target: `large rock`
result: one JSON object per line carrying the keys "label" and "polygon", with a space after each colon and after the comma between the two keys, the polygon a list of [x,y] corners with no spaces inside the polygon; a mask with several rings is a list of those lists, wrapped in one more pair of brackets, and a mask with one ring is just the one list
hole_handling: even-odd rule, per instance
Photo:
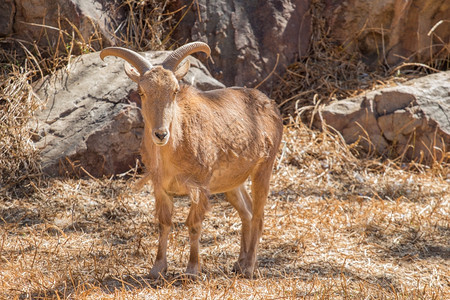
{"label": "large rock", "polygon": [[366,149],[372,150],[392,156],[400,156],[424,162],[438,161],[449,158],[444,155],[450,148],[450,70],[409,81],[402,85],[391,87],[369,92],[359,96],[335,102],[322,108],[315,121],[317,126],[322,126],[322,121],[342,134],[347,143],[353,143],[359,140]]}
{"label": "large rock", "polygon": [[[326,21],[327,36],[350,53],[360,53],[368,65],[374,67],[381,63],[393,66],[407,60],[418,62],[425,62],[437,57],[438,52],[445,60],[447,51],[441,51],[450,41],[450,0],[418,0],[414,1],[396,0],[366,1],[356,0],[323,0],[319,1],[303,0],[219,0],[215,1],[197,0],[175,31],[176,37],[181,40],[202,40],[212,47],[215,64],[211,66],[212,74],[228,85],[244,85],[253,87],[269,75],[276,63],[277,54],[279,54],[279,62],[277,71],[283,71],[285,66],[308,54],[311,40],[317,38],[316,32],[321,29],[313,27]],[[262,87],[265,91],[270,91],[270,86],[276,77],[272,76]],[[178,8],[187,5],[185,1],[178,0]],[[312,22],[313,17],[317,22]]]}
{"label": "large rock", "polygon": [[[417,62],[428,61],[431,57],[436,58],[439,53],[445,57],[447,52],[442,50],[450,41],[450,2],[445,0],[418,0],[414,1],[396,0],[365,1],[355,0],[322,0],[318,1],[304,0],[219,0],[215,1],[201,0],[193,1],[186,15],[186,1],[179,0],[172,6],[174,11],[184,6],[175,17],[183,18],[174,32],[176,39],[182,42],[200,40],[209,43],[215,63],[209,66],[214,77],[229,85],[254,87],[268,76],[276,64],[278,54],[279,56],[277,71],[284,71],[284,67],[309,54],[310,41],[317,36],[312,34],[320,28],[313,28],[314,24],[326,22],[327,36],[343,46],[349,52],[361,53],[366,63],[375,67],[380,63],[392,66],[406,59]],[[103,0],[4,0],[0,7],[0,36],[12,35],[17,38],[55,47],[59,43],[60,47],[65,47],[60,38],[62,33],[59,28],[68,33],[74,32],[78,40],[83,39],[96,49],[101,48],[89,39],[96,31],[101,33],[103,46],[116,44],[114,33],[120,34],[126,32],[127,26],[119,26],[126,24],[125,5],[121,1]],[[276,76],[271,76],[260,88],[269,93]],[[142,1],[141,5],[152,5]]]}
{"label": "large rock", "polygon": [[59,43],[61,47],[65,47],[64,43],[61,39],[61,34],[65,37],[63,31],[70,33],[74,32],[78,40],[84,39],[88,44],[93,42],[89,39],[97,32],[101,33],[103,45],[114,43],[114,38],[113,34],[115,25],[116,10],[114,4],[108,0],[95,0],[91,1],[79,0],[6,0],[6,2],[0,5],[0,36],[5,36],[12,35],[16,38],[38,43],[42,46],[49,46],[53,48]]}
{"label": "large rock", "polygon": [[15,5],[13,0],[5,0],[0,3],[0,37],[2,36],[6,36],[11,34],[13,30],[14,19],[15,13]]}
{"label": "large rock", "polygon": [[325,14],[330,26],[330,37],[345,45],[347,51],[360,51],[368,64],[381,63],[386,63],[392,66],[405,60],[420,61],[428,61],[440,51],[450,42],[450,24],[448,20],[450,16],[450,2],[446,0],[417,0],[413,1],[397,0],[385,0],[373,1],[349,0],[345,1],[337,0],[325,0],[326,5]]}
{"label": "large rock", "polygon": [[[35,140],[36,146],[41,149],[42,165],[44,172],[50,175],[73,173],[85,174],[84,170],[94,176],[110,175],[124,172],[135,166],[139,151],[143,130],[143,124],[139,110],[140,99],[136,90],[137,86],[125,74],[123,68],[123,60],[109,56],[104,63],[100,58],[98,53],[91,53],[77,58],[72,61],[67,69],[59,71],[53,76],[47,77],[35,86],[35,91],[38,96],[48,101],[46,108],[37,114],[36,123],[32,125],[37,133]],[[206,69],[197,59],[190,57],[191,69],[183,80],[201,89],[206,90],[224,87],[221,83],[211,77]],[[169,52],[149,52],[144,55],[154,64],[161,63]]]}
{"label": "large rock", "polygon": [[[282,70],[299,56],[305,55],[308,49],[311,29],[311,17],[307,12],[310,5],[310,0],[271,0],[267,1],[247,0],[222,0],[216,1],[198,0],[177,28],[176,35],[181,39],[200,40],[209,44],[212,49],[212,54],[215,64],[209,66],[214,77],[219,79],[227,85],[254,87],[266,77],[276,65],[277,55],[279,53],[278,71]],[[271,78],[261,87],[266,91],[270,90]],[[178,1],[178,7],[185,5],[185,1]]]}

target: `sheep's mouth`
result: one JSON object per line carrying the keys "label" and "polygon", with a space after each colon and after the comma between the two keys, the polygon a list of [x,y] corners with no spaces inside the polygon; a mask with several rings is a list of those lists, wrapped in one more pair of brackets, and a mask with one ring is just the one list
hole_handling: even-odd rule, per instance
{"label": "sheep's mouth", "polygon": [[155,138],[153,140],[154,144],[158,146],[163,146],[167,144],[169,139],[167,138],[169,137],[166,138],[162,140]]}

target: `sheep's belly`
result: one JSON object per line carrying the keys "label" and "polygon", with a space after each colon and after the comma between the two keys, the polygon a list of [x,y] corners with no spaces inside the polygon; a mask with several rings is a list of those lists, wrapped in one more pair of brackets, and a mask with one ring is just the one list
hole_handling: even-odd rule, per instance
{"label": "sheep's belly", "polygon": [[[212,194],[227,192],[243,184],[247,178],[248,178],[256,164],[242,161],[242,163],[230,165],[223,165],[212,171],[212,177],[204,174],[182,173],[184,174],[179,173],[163,181],[163,185],[164,189],[168,194],[176,196],[189,195],[190,190],[198,188],[203,189]],[[205,180],[204,178],[210,178]]]}

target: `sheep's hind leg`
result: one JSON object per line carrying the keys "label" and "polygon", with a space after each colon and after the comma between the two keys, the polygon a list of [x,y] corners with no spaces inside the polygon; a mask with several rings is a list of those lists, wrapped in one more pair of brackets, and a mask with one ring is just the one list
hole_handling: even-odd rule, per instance
{"label": "sheep's hind leg", "polygon": [[242,224],[241,235],[241,243],[240,252],[238,260],[233,267],[233,271],[236,272],[243,273],[243,270],[246,269],[246,258],[248,254],[251,230],[252,208],[252,201],[245,188],[243,184],[235,189],[226,193],[226,197],[228,202],[236,209],[241,219]]}
{"label": "sheep's hind leg", "polygon": [[163,191],[155,192],[156,214],[159,221],[159,238],[158,249],[155,261],[153,266],[150,272],[150,277],[156,279],[163,275],[167,269],[167,256],[166,256],[168,240],[168,236],[171,230],[172,224],[171,220],[172,216],[173,208],[173,199]]}
{"label": "sheep's hind leg", "polygon": [[273,163],[273,159],[272,161],[268,161],[260,165],[256,168],[251,176],[252,182],[252,198],[253,200],[251,226],[251,230],[248,253],[244,261],[242,273],[248,278],[252,277],[256,265],[257,257],[257,252],[258,246],[263,229],[264,213],[264,207],[266,203],[269,190],[269,186]]}

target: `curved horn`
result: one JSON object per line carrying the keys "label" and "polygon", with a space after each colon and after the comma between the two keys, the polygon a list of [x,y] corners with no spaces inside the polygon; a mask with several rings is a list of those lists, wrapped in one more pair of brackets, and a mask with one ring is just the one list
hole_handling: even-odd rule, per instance
{"label": "curved horn", "polygon": [[153,67],[151,63],[142,56],[136,52],[125,48],[119,47],[109,47],[104,49],[100,52],[100,56],[102,60],[107,56],[114,56],[119,57],[123,59],[129,63],[138,70],[139,74],[143,74],[147,71]]}
{"label": "curved horn", "polygon": [[206,43],[200,42],[193,42],[182,46],[173,51],[164,61],[162,64],[164,68],[169,70],[174,71],[178,65],[184,58],[193,53],[198,52],[203,52],[207,54],[207,57],[209,57],[211,53],[210,47]]}

